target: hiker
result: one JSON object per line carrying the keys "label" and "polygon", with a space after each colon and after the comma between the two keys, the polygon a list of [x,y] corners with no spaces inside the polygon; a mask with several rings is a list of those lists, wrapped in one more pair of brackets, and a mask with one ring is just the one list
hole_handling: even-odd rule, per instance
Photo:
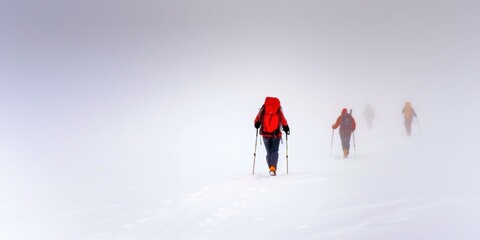
{"label": "hiker", "polygon": [[368,128],[370,130],[372,130],[373,126],[373,119],[375,116],[372,106],[369,104],[367,104],[364,111],[363,116],[366,119]]}
{"label": "hiker", "polygon": [[407,134],[409,137],[411,134],[411,129],[413,117],[417,117],[416,113],[411,104],[411,102],[407,101],[405,104],[403,109],[402,112],[404,115],[404,123]]}
{"label": "hiker", "polygon": [[347,158],[349,154],[350,145],[350,141],[352,132],[356,130],[356,124],[354,118],[348,113],[346,108],[342,108],[341,115],[337,118],[336,123],[332,125],[332,129],[336,129],[340,126],[339,132],[342,144],[343,154],[344,154],[344,158]]}
{"label": "hiker", "polygon": [[262,135],[264,143],[266,150],[266,157],[267,165],[269,168],[269,173],[272,177],[276,175],[277,166],[279,154],[278,155],[280,141],[282,137],[282,133],[279,127],[282,127],[286,134],[289,135],[290,131],[287,121],[283,113],[280,103],[279,99],[275,97],[266,97],[264,104],[261,108],[256,117],[254,121],[254,125],[256,129],[260,128],[260,134]]}

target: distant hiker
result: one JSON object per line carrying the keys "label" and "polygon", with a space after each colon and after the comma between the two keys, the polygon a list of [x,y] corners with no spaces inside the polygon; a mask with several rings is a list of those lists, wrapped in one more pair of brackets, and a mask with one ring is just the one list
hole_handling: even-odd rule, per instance
{"label": "distant hiker", "polygon": [[411,102],[407,101],[405,104],[403,109],[402,112],[404,115],[404,123],[408,137],[409,136],[411,135],[411,129],[413,117],[417,117],[416,113],[411,104]]}
{"label": "distant hiker", "polygon": [[343,154],[344,154],[344,158],[347,158],[349,154],[350,145],[350,141],[352,132],[356,130],[356,124],[354,118],[348,113],[346,108],[342,108],[341,115],[337,118],[336,123],[332,125],[332,129],[337,129],[340,125],[340,127],[339,131],[342,144]]}
{"label": "distant hiker", "polygon": [[373,127],[373,120],[375,116],[372,106],[369,104],[367,104],[363,114],[363,117],[366,119],[368,128],[370,131]]}
{"label": "distant hiker", "polygon": [[279,154],[278,155],[280,141],[282,136],[282,133],[280,129],[281,126],[288,136],[290,131],[287,121],[283,113],[280,103],[279,99],[275,97],[266,97],[265,102],[258,113],[254,121],[255,128],[260,128],[260,133],[263,137],[264,142],[267,154],[266,153],[266,158],[269,169],[269,173],[272,177],[276,175],[277,166]]}

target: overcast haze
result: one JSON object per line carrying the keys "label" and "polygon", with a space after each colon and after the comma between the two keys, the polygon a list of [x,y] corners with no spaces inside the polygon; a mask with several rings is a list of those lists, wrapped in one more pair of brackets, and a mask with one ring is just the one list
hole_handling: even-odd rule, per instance
{"label": "overcast haze", "polygon": [[[359,125],[357,133],[358,154],[366,150],[391,151],[397,137],[405,137],[401,111],[405,101],[411,101],[417,113],[420,126],[414,125],[414,137],[423,136],[422,142],[449,162],[448,166],[435,166],[446,170],[456,161],[467,169],[478,168],[476,150],[480,131],[478,124],[480,41],[480,3],[473,1],[249,1],[152,1],[7,1],[0,2],[0,203],[10,214],[0,219],[22,230],[21,217],[59,212],[77,203],[96,201],[95,196],[116,189],[151,186],[164,192],[161,200],[201,186],[207,182],[250,173],[255,133],[252,122],[267,95],[280,97],[292,134],[289,138],[291,171],[295,173],[295,164],[310,169],[304,161],[326,158],[330,154],[331,126],[343,107],[352,109]],[[374,134],[369,134],[361,115],[367,103],[371,103],[375,111]],[[338,137],[335,133],[334,153],[339,154]],[[259,168],[263,167],[263,152],[259,152]],[[80,194],[84,198],[66,198],[70,194]]]}

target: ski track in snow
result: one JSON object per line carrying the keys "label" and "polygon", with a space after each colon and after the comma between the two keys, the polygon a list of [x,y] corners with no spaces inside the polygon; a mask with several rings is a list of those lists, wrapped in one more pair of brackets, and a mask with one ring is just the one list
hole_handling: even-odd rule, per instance
{"label": "ski track in snow", "polygon": [[[260,198],[271,193],[271,184],[280,185],[293,185],[308,183],[313,183],[326,180],[322,178],[315,178],[308,174],[301,175],[279,176],[272,178],[264,175],[252,176],[241,176],[229,181],[203,187],[200,191],[187,194],[176,199],[171,199],[164,201],[163,208],[158,210],[151,209],[142,211],[140,210],[128,212],[121,215],[100,220],[98,224],[112,224],[125,218],[131,219],[132,215],[143,215],[137,219],[120,225],[123,230],[104,232],[90,235],[90,239],[102,239],[121,238],[134,233],[136,239],[165,239],[166,235],[170,239],[207,239],[226,222],[237,216],[251,216],[250,220],[245,220],[251,224],[259,224],[268,222],[269,216],[263,216],[252,215]],[[306,229],[311,227],[305,224],[299,224],[295,229]]]}
{"label": "ski track in snow", "polygon": [[[29,223],[44,222],[49,223],[75,221],[75,219],[85,219],[81,224],[69,224],[69,228],[63,229],[65,235],[83,239],[105,240],[110,239],[161,239],[184,240],[219,239],[325,239],[329,240],[368,238],[374,233],[387,238],[393,233],[402,231],[423,222],[422,218],[429,217],[432,213],[448,209],[454,211],[460,206],[474,206],[480,199],[479,195],[447,195],[443,197],[425,195],[408,189],[393,195],[383,196],[383,192],[378,190],[365,191],[352,184],[310,173],[269,176],[265,174],[239,176],[202,187],[197,191],[158,201],[152,197],[147,203],[116,200],[104,201],[102,205],[81,206],[61,213],[43,216],[39,215],[26,218]],[[143,187],[121,192],[127,196],[133,196],[147,189]],[[438,223],[442,224],[446,221],[439,218]],[[347,163],[341,167],[349,167]]]}
{"label": "ski track in snow", "polygon": [[[358,234],[373,229],[387,229],[415,219],[418,212],[424,209],[460,204],[474,201],[479,199],[460,198],[442,199],[424,199],[418,196],[405,196],[401,198],[382,201],[372,201],[365,197],[365,203],[359,203],[358,199],[340,199],[335,196],[333,185],[327,178],[323,178],[310,174],[291,174],[287,176],[278,175],[274,178],[262,175],[256,176],[240,176],[228,181],[205,186],[198,191],[187,194],[175,199],[165,200],[161,209],[147,209],[128,212],[120,216],[102,220],[98,224],[104,224],[127,219],[120,228],[114,227],[110,230],[91,235],[89,239],[177,239],[181,240],[224,239],[232,231],[239,231],[234,226],[240,224],[244,228],[260,228],[265,227],[266,232],[273,230],[288,233],[292,236],[300,236],[304,239],[352,239],[351,234]],[[323,193],[330,193],[329,196],[312,200],[298,199],[292,199],[290,207],[279,206],[271,207],[267,202],[273,199],[284,197],[284,193],[298,194],[308,188],[314,188]],[[276,218],[286,219],[280,226],[271,227],[267,224]],[[249,234],[243,233],[238,236],[230,236],[230,239],[241,239]],[[306,197],[318,197],[315,193]]]}

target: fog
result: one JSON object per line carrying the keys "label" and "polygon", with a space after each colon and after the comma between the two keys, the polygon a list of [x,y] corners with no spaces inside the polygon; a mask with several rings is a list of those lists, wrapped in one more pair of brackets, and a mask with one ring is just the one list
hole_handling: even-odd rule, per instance
{"label": "fog", "polygon": [[[250,173],[255,139],[254,119],[266,96],[275,96],[280,99],[292,133],[289,137],[291,172],[308,168],[308,162],[329,156],[331,146],[336,157],[340,152],[338,133],[334,133],[333,144],[331,126],[343,107],[351,109],[359,127],[356,133],[356,150],[359,157],[368,158],[373,151],[396,155],[395,147],[413,139],[424,146],[421,156],[441,157],[442,161],[430,167],[444,172],[455,166],[463,167],[448,177],[472,179],[478,165],[475,151],[479,134],[477,107],[479,84],[480,33],[478,29],[480,4],[474,1],[233,1],[21,1],[7,1],[0,3],[0,205],[9,213],[0,220],[6,222],[26,216],[56,212],[109,195],[111,191],[146,186],[161,190],[165,198],[197,188],[207,182]],[[411,101],[418,115],[411,138],[406,137],[401,112],[405,101]],[[367,103],[371,103],[376,114],[373,131],[369,131],[362,115]],[[263,166],[263,145],[259,147],[258,172]]]}

